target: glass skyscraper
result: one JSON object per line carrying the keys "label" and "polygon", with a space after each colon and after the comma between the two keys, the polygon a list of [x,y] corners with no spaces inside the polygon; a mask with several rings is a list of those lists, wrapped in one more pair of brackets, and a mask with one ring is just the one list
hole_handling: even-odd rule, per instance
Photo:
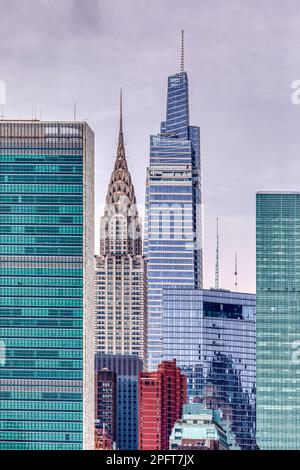
{"label": "glass skyscraper", "polygon": [[181,370],[187,377],[187,390],[188,398],[194,401],[202,402],[207,409],[221,409],[229,438],[234,435],[231,444],[245,450],[255,449],[255,382],[256,362],[255,357],[256,347],[255,324],[255,295],[219,290],[163,289],[163,354],[166,359],[176,358],[177,363]]}
{"label": "glass skyscraper", "polygon": [[280,450],[299,449],[300,435],[300,302],[300,193],[292,192],[259,192],[257,196],[256,216],[257,296],[257,439],[259,447],[263,450]]}
{"label": "glass skyscraper", "polygon": [[94,135],[88,124],[81,122],[1,121],[0,126],[0,338],[1,347],[0,380],[0,450],[69,450],[92,449],[94,445],[93,288],[94,217]]}
{"label": "glass skyscraper", "polygon": [[189,124],[189,102],[188,79],[187,73],[182,71],[168,78],[167,107],[166,120],[161,123],[160,134],[150,136],[150,165],[147,171],[145,226],[144,253],[148,260],[148,365],[150,370],[155,370],[158,363],[163,359],[162,352],[162,288],[165,286],[177,288],[183,287],[190,288],[202,288],[201,198],[200,171],[200,129]]}

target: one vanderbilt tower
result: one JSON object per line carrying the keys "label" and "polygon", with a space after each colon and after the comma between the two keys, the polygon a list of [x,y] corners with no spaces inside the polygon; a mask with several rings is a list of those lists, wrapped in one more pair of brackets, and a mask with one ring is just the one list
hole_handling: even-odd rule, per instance
{"label": "one vanderbilt tower", "polygon": [[122,92],[120,102],[120,126],[116,160],[108,187],[103,218],[101,218],[100,235],[100,256],[96,256],[95,297],[96,320],[95,331],[95,346],[96,352],[106,354],[123,354],[136,355],[145,361],[146,357],[146,265],[142,250],[142,224],[137,210],[135,193],[126,159],[123,132],[122,107]]}
{"label": "one vanderbilt tower", "polygon": [[157,364],[163,359],[162,350],[162,288],[202,288],[202,282],[201,195],[200,146],[200,127],[190,126],[189,109],[189,98],[188,77],[184,67],[184,37],[182,31],[182,43],[180,59],[180,71],[168,77],[166,120],[161,123],[160,134],[150,136],[150,163],[147,173],[145,225],[145,253],[148,264],[148,364],[151,370],[156,369]]}

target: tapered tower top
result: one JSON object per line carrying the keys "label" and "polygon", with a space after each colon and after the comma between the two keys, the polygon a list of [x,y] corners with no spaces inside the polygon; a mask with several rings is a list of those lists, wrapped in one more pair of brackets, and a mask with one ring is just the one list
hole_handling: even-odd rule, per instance
{"label": "tapered tower top", "polygon": [[120,115],[119,134],[116,160],[107,191],[104,215],[101,220],[100,245],[100,255],[115,254],[142,254],[142,238],[141,221],[138,215],[135,193],[126,159],[124,142],[123,129],[122,94],[122,89],[120,95]]}
{"label": "tapered tower top", "polygon": [[123,112],[122,93],[122,89],[121,87],[120,94],[120,116],[119,133],[119,137],[117,151],[117,155],[115,165],[115,170],[121,169],[126,170],[128,169],[127,166],[125,151],[124,139],[123,132]]}
{"label": "tapered tower top", "polygon": [[184,72],[184,31],[182,28],[181,35],[181,42],[180,59],[180,73]]}

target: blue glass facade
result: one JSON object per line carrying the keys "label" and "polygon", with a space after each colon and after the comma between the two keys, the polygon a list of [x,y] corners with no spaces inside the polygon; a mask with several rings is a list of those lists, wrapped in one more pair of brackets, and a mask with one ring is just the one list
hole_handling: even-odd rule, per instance
{"label": "blue glass facade", "polygon": [[202,402],[209,409],[222,409],[225,421],[230,424],[226,428],[235,435],[237,445],[242,449],[255,449],[255,383],[256,361],[255,312],[255,295],[216,290],[163,289],[163,356],[168,360],[175,358],[178,365],[187,377],[188,397],[193,400]]}
{"label": "blue glass facade", "polygon": [[155,370],[158,363],[163,359],[162,352],[162,290],[163,286],[176,287],[200,288],[202,284],[201,202],[200,167],[200,128],[189,125],[189,102],[188,79],[186,72],[182,72],[169,77],[168,82],[168,91],[166,121],[162,122],[160,134],[150,136],[150,165],[147,172],[146,197],[145,230],[144,252],[148,260],[148,366],[150,370]]}
{"label": "blue glass facade", "polygon": [[256,260],[257,292],[257,439],[259,447],[263,450],[299,450],[300,434],[300,359],[300,199],[300,193],[278,192],[257,193],[256,206]]}
{"label": "blue glass facade", "polygon": [[96,371],[106,368],[117,374],[117,421],[116,425],[117,431],[117,436],[116,443],[119,450],[138,450],[138,398],[139,374],[143,369],[143,363],[139,357],[131,355],[104,355],[97,353],[95,359],[95,365]]}
{"label": "blue glass facade", "polygon": [[93,426],[93,247],[93,133],[85,123],[52,123],[11,121],[0,123],[0,337],[3,352],[0,369],[0,449],[33,450],[66,450],[92,448],[94,435]]}

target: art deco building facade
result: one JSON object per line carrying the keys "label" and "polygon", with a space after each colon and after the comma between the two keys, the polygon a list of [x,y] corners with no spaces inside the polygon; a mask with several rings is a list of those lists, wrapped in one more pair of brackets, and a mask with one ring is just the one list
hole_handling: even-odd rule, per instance
{"label": "art deco building facade", "polygon": [[189,98],[188,77],[182,66],[180,72],[168,78],[167,107],[166,120],[161,123],[160,134],[150,136],[150,164],[147,171],[144,251],[147,258],[148,266],[148,370],[155,370],[158,363],[163,359],[162,350],[162,287],[187,288],[202,288],[202,257],[201,186],[200,149],[200,128],[190,125],[189,110]]}
{"label": "art deco building facade", "polygon": [[144,362],[146,358],[146,331],[147,323],[146,272],[146,263],[142,253],[142,225],[138,214],[134,189],[126,161],[122,123],[122,101],[121,104],[120,127],[116,161],[108,188],[104,215],[101,220],[100,237],[100,256],[96,256],[95,297],[95,317],[96,321],[95,330],[95,351],[104,354],[119,354],[138,355]]}
{"label": "art deco building facade", "polygon": [[257,439],[259,447],[263,450],[299,450],[300,434],[300,376],[299,372],[300,304],[300,192],[263,192],[257,194],[256,209],[256,235],[257,311]]}
{"label": "art deco building facade", "polygon": [[94,448],[94,407],[93,328],[94,322],[93,293],[94,265],[94,134],[85,122],[0,121],[0,342],[3,347],[3,356],[0,367],[0,450],[77,450]]}

